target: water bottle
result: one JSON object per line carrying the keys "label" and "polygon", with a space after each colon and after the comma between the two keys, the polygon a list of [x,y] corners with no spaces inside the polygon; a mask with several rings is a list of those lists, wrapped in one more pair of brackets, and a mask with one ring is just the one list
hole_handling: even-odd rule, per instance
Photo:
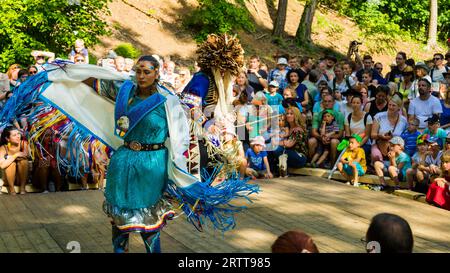
{"label": "water bottle", "polygon": [[50,181],[48,186],[49,190],[49,192],[55,192],[56,191],[55,187],[55,183],[52,181]]}

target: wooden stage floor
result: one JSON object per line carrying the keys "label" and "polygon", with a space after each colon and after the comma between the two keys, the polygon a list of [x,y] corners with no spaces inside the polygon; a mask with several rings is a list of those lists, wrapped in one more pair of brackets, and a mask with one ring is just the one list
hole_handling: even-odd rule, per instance
{"label": "wooden stage floor", "polygon": [[[271,243],[282,233],[289,230],[300,229],[311,235],[318,246],[320,252],[366,252],[360,239],[364,236],[372,217],[378,213],[385,212],[397,214],[403,217],[410,223],[415,239],[414,252],[450,252],[450,212],[422,203],[389,194],[356,188],[337,182],[309,176],[299,176],[284,179],[258,180],[262,190],[248,209],[237,216],[237,225],[235,229],[223,235],[210,229],[200,233],[181,216],[170,222],[161,235],[163,252],[176,253],[189,252],[212,253],[223,252],[227,253],[270,252]],[[103,193],[97,190],[58,193],[18,195],[14,197],[0,194],[0,253],[11,252],[29,253],[68,252],[67,244],[72,241],[80,242],[81,252],[112,252],[110,223],[102,211]],[[132,234],[131,239],[130,252],[144,252],[144,247],[139,234]]]}

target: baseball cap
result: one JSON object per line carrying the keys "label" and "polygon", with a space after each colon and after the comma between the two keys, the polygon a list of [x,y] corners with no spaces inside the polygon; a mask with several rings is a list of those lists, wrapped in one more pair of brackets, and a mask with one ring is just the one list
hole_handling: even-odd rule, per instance
{"label": "baseball cap", "polygon": [[284,65],[288,65],[287,59],[285,58],[279,58],[277,62],[277,65],[281,65],[280,64]]}
{"label": "baseball cap", "polygon": [[404,141],[401,137],[397,136],[393,137],[389,142],[392,144],[397,145],[402,145],[400,146],[404,147]]}
{"label": "baseball cap", "polygon": [[428,82],[430,83],[428,84],[432,84],[432,80],[430,76],[428,75],[425,76],[419,79],[422,80],[426,80]]}
{"label": "baseball cap", "polygon": [[429,137],[426,141],[427,143],[432,144],[438,144],[438,138],[436,137]]}
{"label": "baseball cap", "polygon": [[250,144],[251,145],[260,145],[264,147],[266,146],[265,143],[265,141],[263,137],[261,136],[255,136],[257,137],[253,138]]}
{"label": "baseball cap", "polygon": [[426,119],[425,122],[428,122],[429,126],[431,124],[434,124],[439,123],[440,119],[438,115],[437,114],[433,114],[430,118]]}
{"label": "baseball cap", "polygon": [[356,134],[352,134],[349,138],[349,139],[352,138],[356,139],[358,143],[361,143],[362,141],[362,137],[360,135]]}
{"label": "baseball cap", "polygon": [[278,87],[279,87],[279,85],[277,81],[273,80],[269,83],[269,86]]}

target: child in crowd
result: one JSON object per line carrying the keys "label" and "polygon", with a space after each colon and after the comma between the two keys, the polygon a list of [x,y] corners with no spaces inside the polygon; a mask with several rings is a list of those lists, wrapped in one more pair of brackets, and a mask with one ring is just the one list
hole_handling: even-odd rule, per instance
{"label": "child in crowd", "polygon": [[447,135],[444,148],[444,151],[450,150],[450,131]]}
{"label": "child in crowd", "polygon": [[425,162],[428,166],[428,171],[430,174],[430,176],[438,176],[440,175],[440,171],[441,159],[443,152],[440,147],[438,143],[438,139],[435,137],[431,137],[426,141],[429,145],[428,150],[429,148],[429,152],[425,160]]}
{"label": "child in crowd", "polygon": [[450,151],[446,151],[442,156],[441,171],[443,177],[436,178],[429,188],[426,197],[427,202],[438,206],[445,209],[450,210],[450,181],[449,177],[450,165]]}
{"label": "child in crowd", "polygon": [[322,124],[320,130],[321,140],[317,149],[316,153],[313,157],[311,161],[311,166],[316,167],[322,164],[328,156],[331,148],[330,143],[332,135],[339,134],[339,126],[335,118],[332,110],[325,110],[322,116]]}
{"label": "child in crowd", "polygon": [[349,137],[349,145],[347,149],[342,156],[339,163],[337,164],[337,168],[346,179],[348,184],[352,184],[356,187],[359,186],[359,177],[365,174],[367,168],[366,163],[365,154],[364,150],[359,147],[362,141],[362,137],[356,134],[354,134]]}
{"label": "child in crowd", "polygon": [[81,55],[83,58],[84,56],[83,61],[82,63],[87,64],[89,64],[89,56],[88,51],[85,46],[84,41],[80,39],[78,39],[75,41],[75,45],[74,47],[70,53],[69,56],[70,61],[75,62],[76,62],[76,57],[77,55]]}
{"label": "child in crowd", "polygon": [[384,163],[380,161],[375,162],[374,166],[377,176],[378,176],[383,187],[385,187],[386,183],[384,179],[384,171],[387,169],[389,175],[396,185],[395,188],[399,189],[399,182],[404,180],[406,177],[406,170],[411,168],[411,160],[409,156],[404,152],[404,140],[398,136],[394,136],[390,141],[390,150],[388,154],[389,161],[385,161]]}
{"label": "child in crowd", "polygon": [[245,155],[248,163],[248,167],[246,170],[246,174],[254,179],[265,177],[263,178],[273,178],[270,168],[266,151],[264,151],[265,146],[265,139],[261,136],[257,136],[250,143],[251,147],[247,151]]}
{"label": "child in crowd", "polygon": [[420,134],[421,133],[417,130],[420,123],[420,122],[416,117],[414,120],[410,120],[407,129],[401,134],[401,138],[405,141],[405,153],[409,155],[409,156],[413,156],[416,152],[417,144],[417,140]]}
{"label": "child in crowd", "polygon": [[271,128],[271,135],[270,133],[271,145],[270,150],[275,150],[279,143],[286,139],[289,135],[289,127],[287,127],[286,118],[287,117],[283,114],[278,117],[278,128]]}
{"label": "child in crowd", "polygon": [[428,168],[425,161],[427,157],[428,153],[428,146],[427,139],[430,135],[422,134],[416,139],[417,151],[411,158],[412,164],[411,168],[407,170],[406,175],[406,181],[407,179],[409,189],[412,190],[414,189],[414,182],[419,183],[423,183],[427,181],[429,177]]}
{"label": "child in crowd", "polygon": [[284,99],[282,95],[277,92],[279,85],[278,87],[278,82],[272,80],[269,84],[269,92],[266,96],[267,100],[267,104],[272,107],[275,112],[278,108],[279,113],[284,113],[284,109],[282,106],[283,99]]}
{"label": "child in crowd", "polygon": [[433,113],[432,117],[428,118],[425,122],[428,122],[428,128],[425,129],[423,133],[429,135],[431,139],[432,137],[437,138],[437,142],[442,149],[444,146],[447,135],[446,131],[444,129],[440,128],[440,122],[439,115]]}

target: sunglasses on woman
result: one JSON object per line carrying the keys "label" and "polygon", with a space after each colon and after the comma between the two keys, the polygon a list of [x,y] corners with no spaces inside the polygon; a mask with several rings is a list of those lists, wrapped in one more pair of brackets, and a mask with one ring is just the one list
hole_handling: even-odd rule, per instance
{"label": "sunglasses on woman", "polygon": [[29,71],[29,75],[33,75],[37,73],[37,71]]}

